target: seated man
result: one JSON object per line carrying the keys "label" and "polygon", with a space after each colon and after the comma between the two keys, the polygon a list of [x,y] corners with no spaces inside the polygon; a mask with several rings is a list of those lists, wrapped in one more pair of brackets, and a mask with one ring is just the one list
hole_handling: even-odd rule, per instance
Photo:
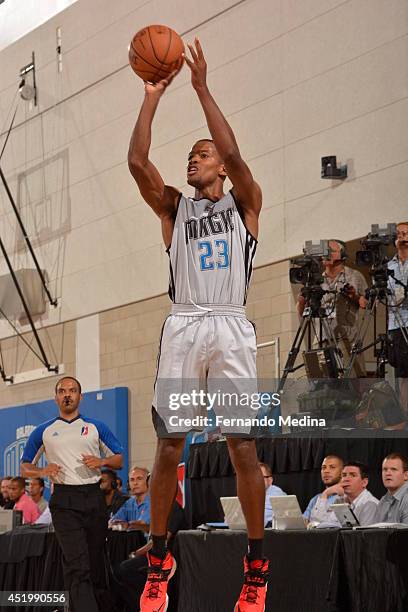
{"label": "seated man", "polygon": [[110,526],[122,524],[122,528],[140,529],[147,532],[150,524],[150,498],[148,492],[148,477],[149,473],[146,468],[134,467],[129,471],[129,487],[131,496],[119,510],[114,515],[110,521]]}
{"label": "seated man", "polygon": [[281,488],[273,484],[273,477],[272,472],[270,466],[264,463],[259,463],[264,478],[265,488],[265,506],[264,523],[265,527],[271,527],[272,523],[273,516],[273,512],[270,500],[270,496],[282,496],[286,494]]}
{"label": "seated man", "polygon": [[[139,601],[145,585],[147,574],[147,552],[152,548],[152,542],[151,540],[136,551],[132,552],[127,560],[121,562],[120,565],[113,568],[114,578],[113,586],[119,605],[125,604],[124,612],[134,612]],[[175,499],[169,521],[167,537],[168,548],[171,550],[175,536],[180,529],[188,529],[184,512]],[[177,568],[174,565],[171,572],[172,576]]]}
{"label": "seated man", "polygon": [[45,511],[48,506],[47,502],[43,496],[43,494],[45,487],[45,482],[43,478],[40,477],[30,478],[29,489],[29,494],[32,500],[36,503],[41,514]]}
{"label": "seated man", "polygon": [[2,509],[13,509],[14,505],[14,501],[11,500],[9,492],[11,481],[11,476],[6,476],[1,480],[0,489],[3,500],[1,504]]}
{"label": "seated man", "polygon": [[23,514],[23,524],[34,524],[40,515],[38,507],[35,503],[25,492],[25,479],[21,477],[16,477],[11,479],[10,490],[9,488],[11,500],[15,502],[14,509],[17,510],[21,510]]}
{"label": "seated man", "polygon": [[101,480],[100,487],[104,494],[107,507],[108,515],[111,519],[125,503],[130,497],[121,493],[123,492],[118,491],[117,480],[117,475],[115,471],[110,469],[103,469],[101,472]]}
{"label": "seated man", "polygon": [[384,458],[382,469],[382,475],[383,483],[388,492],[380,499],[374,518],[374,523],[382,522],[391,523],[401,523],[408,524],[408,458],[401,454],[397,453],[393,453]]}
{"label": "seated man", "polygon": [[321,468],[321,478],[326,488],[322,493],[318,494],[311,499],[303,515],[308,523],[312,523],[316,526],[320,524],[339,525],[337,518],[334,513],[330,508],[338,496],[342,496],[344,492],[340,484],[341,476],[344,464],[343,459],[335,455],[330,455],[324,458]]}
{"label": "seated man", "polygon": [[379,501],[367,490],[368,480],[368,468],[362,463],[357,461],[355,462],[347,462],[343,469],[340,484],[344,492],[344,498],[354,513],[360,525],[369,525],[374,523],[374,517]]}

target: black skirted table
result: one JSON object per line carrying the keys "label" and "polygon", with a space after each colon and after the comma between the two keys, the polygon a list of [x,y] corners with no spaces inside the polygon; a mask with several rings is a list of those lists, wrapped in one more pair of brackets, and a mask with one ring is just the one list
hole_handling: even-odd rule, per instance
{"label": "black skirted table", "polygon": [[[270,561],[270,576],[266,612],[408,612],[408,565],[406,561],[408,548],[408,530],[389,529],[284,531],[266,530],[265,552]],[[247,542],[246,533],[242,531],[180,531],[176,536],[174,553],[178,564],[177,572],[171,582],[169,612],[232,612],[242,584],[243,570],[242,561]],[[0,590],[44,591],[63,590],[60,550],[54,534],[38,531],[19,531],[0,536]],[[108,549],[111,564],[115,565],[128,557],[129,552],[139,547],[143,536],[138,532],[114,532],[109,534]],[[28,612],[35,608],[21,608],[0,607],[1,612],[11,611]]]}
{"label": "black skirted table", "polygon": [[[60,548],[54,533],[43,527],[24,526],[0,536],[0,591],[64,591],[62,568],[62,558]],[[141,531],[119,532],[109,532],[108,539],[108,552],[109,562],[113,566],[128,558],[129,553],[143,545],[146,541]],[[6,611],[25,612],[32,610],[47,610],[52,608],[44,607],[8,607],[0,606],[0,612]]]}
{"label": "black skirted table", "polygon": [[[281,531],[266,530],[265,552],[270,561],[270,580],[267,598],[266,612],[404,612],[408,611],[407,584],[407,562],[408,530],[386,529],[369,529],[352,531],[333,529],[335,530]],[[175,552],[178,563],[177,579],[178,583],[178,612],[231,612],[241,589],[243,572],[242,561],[246,546],[246,533],[237,531],[204,532],[187,531],[178,533]]]}

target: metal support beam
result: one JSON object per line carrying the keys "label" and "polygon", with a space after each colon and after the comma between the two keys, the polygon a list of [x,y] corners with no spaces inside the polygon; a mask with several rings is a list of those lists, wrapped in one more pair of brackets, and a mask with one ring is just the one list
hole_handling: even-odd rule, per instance
{"label": "metal support beam", "polygon": [[40,339],[38,333],[36,329],[23,293],[19,284],[1,237],[0,238],[0,249],[2,252],[9,270],[15,286],[22,303],[23,307],[36,341],[42,357],[42,361],[48,371],[53,372],[58,372],[58,366],[52,366],[49,362]]}
{"label": "metal support beam", "polygon": [[33,259],[36,268],[39,275],[45,292],[51,305],[56,307],[58,303],[56,299],[52,297],[48,288],[46,282],[43,272],[40,267],[36,256],[34,251],[22,220],[18,209],[3,172],[0,165],[0,176],[13,209],[27,246],[30,253]]}

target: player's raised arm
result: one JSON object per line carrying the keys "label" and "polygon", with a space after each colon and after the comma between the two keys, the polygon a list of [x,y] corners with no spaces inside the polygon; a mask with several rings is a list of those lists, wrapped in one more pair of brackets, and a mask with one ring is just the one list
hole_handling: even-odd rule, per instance
{"label": "player's raised arm", "polygon": [[151,144],[151,128],[154,116],[161,97],[176,73],[176,72],[156,84],[145,83],[145,95],[130,142],[128,156],[128,164],[130,171],[136,182],[143,198],[162,220],[166,217],[174,216],[179,193],[177,189],[166,185],[157,169],[149,159],[149,152]]}
{"label": "player's raised arm", "polygon": [[256,237],[258,232],[258,219],[262,204],[262,195],[259,185],[255,182],[248,166],[242,158],[232,129],[209,91],[206,80],[207,66],[199,40],[195,38],[195,47],[188,45],[192,59],[185,57],[186,62],[190,68],[192,85],[196,92],[206,117],[207,124],[216,148],[222,159],[228,176],[233,184],[233,192],[239,207],[243,213],[246,225],[249,231]]}

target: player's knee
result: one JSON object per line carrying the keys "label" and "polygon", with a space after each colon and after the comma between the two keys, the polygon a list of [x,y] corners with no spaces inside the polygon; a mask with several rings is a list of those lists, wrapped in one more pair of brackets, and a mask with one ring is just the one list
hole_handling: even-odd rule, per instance
{"label": "player's knee", "polygon": [[253,440],[235,440],[229,444],[229,448],[232,462],[236,471],[247,471],[257,469],[258,463],[255,444]]}
{"label": "player's knee", "polygon": [[161,439],[158,444],[157,460],[163,465],[168,468],[175,468],[179,464],[180,458],[184,445],[184,440],[176,439]]}

